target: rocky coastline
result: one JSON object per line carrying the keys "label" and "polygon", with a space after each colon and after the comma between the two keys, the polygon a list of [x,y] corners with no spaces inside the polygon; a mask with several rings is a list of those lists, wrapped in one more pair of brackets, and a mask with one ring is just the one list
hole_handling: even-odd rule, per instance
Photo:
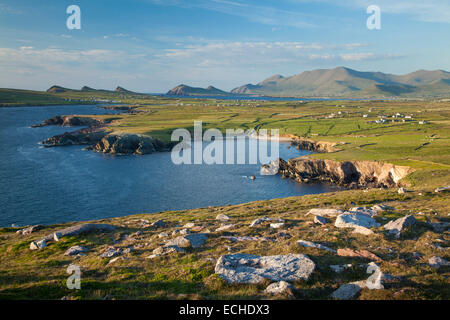
{"label": "rocky coastline", "polygon": [[397,166],[392,164],[373,161],[341,161],[314,159],[306,157],[293,158],[287,162],[279,158],[279,173],[284,178],[289,178],[301,183],[306,183],[316,181],[328,182],[351,189],[372,188],[390,188],[402,186],[401,180],[413,171],[411,168],[404,166]]}
{"label": "rocky coastline", "polygon": [[32,125],[31,128],[43,127],[51,125],[55,125],[67,127],[76,126],[86,126],[90,127],[94,126],[98,126],[107,123],[103,121],[94,118],[79,116],[75,116],[67,115],[65,116],[56,116],[51,118],[44,121],[40,124]]}

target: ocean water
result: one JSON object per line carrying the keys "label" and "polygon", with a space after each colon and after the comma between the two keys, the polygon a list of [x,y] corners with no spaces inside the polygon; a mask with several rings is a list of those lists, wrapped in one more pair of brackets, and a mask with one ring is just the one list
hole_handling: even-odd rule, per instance
{"label": "ocean water", "polygon": [[[172,163],[170,152],[158,153],[141,156],[128,155],[124,156],[113,156],[83,150],[84,146],[75,146],[48,148],[40,147],[39,142],[58,134],[79,129],[54,126],[35,128],[29,126],[57,115],[82,114],[112,114],[116,112],[102,109],[97,106],[53,106],[49,107],[26,107],[0,108],[0,226],[40,224],[52,224],[73,221],[82,221],[144,213],[151,213],[169,210],[179,210],[211,206],[243,203],[253,201],[327,192],[332,190],[332,186],[321,184],[298,184],[290,180],[285,180],[278,176],[263,176],[259,174],[261,164],[243,165],[176,165]],[[288,143],[280,143],[280,156],[285,159],[309,154],[289,147]],[[252,175],[256,175],[256,180],[247,179]]]}

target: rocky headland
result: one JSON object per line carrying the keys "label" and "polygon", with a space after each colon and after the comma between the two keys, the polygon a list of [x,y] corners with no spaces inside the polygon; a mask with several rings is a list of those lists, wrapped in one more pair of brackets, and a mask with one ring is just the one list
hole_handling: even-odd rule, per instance
{"label": "rocky headland", "polygon": [[389,188],[401,186],[401,180],[414,170],[405,166],[397,166],[392,164],[373,161],[341,161],[314,159],[302,157],[291,159],[287,162],[282,159],[279,160],[279,173],[285,178],[290,178],[298,182],[324,181],[349,188]]}

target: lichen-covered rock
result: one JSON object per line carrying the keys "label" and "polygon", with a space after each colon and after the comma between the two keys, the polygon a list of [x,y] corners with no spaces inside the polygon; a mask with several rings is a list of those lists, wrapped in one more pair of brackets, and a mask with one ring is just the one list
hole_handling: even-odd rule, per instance
{"label": "lichen-covered rock", "polygon": [[16,233],[22,235],[28,235],[32,233],[41,229],[42,227],[39,225],[35,225],[17,231]]}
{"label": "lichen-covered rock", "polygon": [[[60,235],[59,238],[72,236],[76,236],[83,233],[96,232],[98,231],[107,232],[115,230],[115,226],[107,224],[97,224],[85,223],[87,224],[82,224],[70,227],[56,231],[55,233],[57,233]],[[54,233],[50,234],[44,238],[48,241],[50,241],[54,240]]]}
{"label": "lichen-covered rock", "polygon": [[315,263],[305,255],[299,254],[294,254],[271,256],[259,256],[247,254],[234,254],[221,256],[215,265],[215,273],[225,280],[230,283],[259,283],[264,279],[268,279],[274,281],[295,281],[300,279],[304,280],[308,280],[315,268]]}
{"label": "lichen-covered rock", "polygon": [[396,238],[400,237],[401,233],[404,229],[413,225],[417,223],[417,221],[412,215],[408,215],[408,216],[391,221],[385,225],[384,224],[384,229],[389,231],[389,233],[394,235]]}
{"label": "lichen-covered rock", "polygon": [[374,220],[374,219],[367,215],[358,213],[345,213],[340,215],[336,218],[335,226],[339,228],[354,228],[359,226],[367,228],[378,227],[381,225]]}
{"label": "lichen-covered rock", "polygon": [[281,281],[270,284],[264,291],[264,293],[269,294],[279,295],[282,294],[293,295],[293,294],[296,290],[296,288],[287,282],[285,281]]}
{"label": "lichen-covered rock", "polygon": [[323,250],[331,252],[336,253],[336,250],[332,249],[320,244],[314,243],[310,241],[300,240],[299,241],[298,239],[297,244],[304,247],[314,248]]}
{"label": "lichen-covered rock", "polygon": [[341,286],[335,291],[331,294],[331,298],[339,300],[350,300],[355,298],[357,294],[362,290],[361,286],[356,283],[349,283]]}
{"label": "lichen-covered rock", "polygon": [[69,248],[64,254],[64,255],[68,256],[72,256],[77,255],[81,253],[85,253],[85,252],[89,251],[89,249],[85,247],[77,245]]}
{"label": "lichen-covered rock", "polygon": [[369,236],[369,235],[373,235],[374,233],[373,231],[367,228],[361,226],[357,226],[356,229],[355,227],[352,233],[355,233],[364,235]]}
{"label": "lichen-covered rock", "polygon": [[344,213],[344,211],[339,209],[325,208],[313,208],[315,209],[311,209],[306,215],[310,215],[311,214],[317,216],[324,216],[335,217],[339,215]]}
{"label": "lichen-covered rock", "polygon": [[224,214],[219,214],[216,216],[216,220],[222,221],[226,221],[230,220],[230,217]]}
{"label": "lichen-covered rock", "polygon": [[443,266],[450,266],[450,262],[442,258],[437,256],[434,256],[429,259],[429,265],[432,267],[437,269]]}
{"label": "lichen-covered rock", "polygon": [[105,258],[110,258],[121,255],[122,253],[122,249],[120,248],[109,247],[106,251],[101,254],[100,257]]}
{"label": "lichen-covered rock", "polygon": [[204,234],[187,234],[189,235],[180,236],[167,242],[165,246],[178,246],[184,248],[190,247],[195,248],[199,247],[203,245],[207,239],[207,236]]}
{"label": "lichen-covered rock", "polygon": [[35,242],[36,241],[31,242],[30,246],[30,250],[38,250],[47,247],[47,244],[45,239],[42,239],[42,240]]}

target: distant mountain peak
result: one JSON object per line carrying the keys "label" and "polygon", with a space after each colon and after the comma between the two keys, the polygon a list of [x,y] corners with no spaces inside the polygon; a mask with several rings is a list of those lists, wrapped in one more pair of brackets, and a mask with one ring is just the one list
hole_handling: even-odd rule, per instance
{"label": "distant mountain peak", "polygon": [[283,77],[279,75],[275,75],[262,81],[255,85],[248,84],[235,88],[231,92],[235,94],[248,94],[274,96],[322,97],[342,97],[395,96],[408,95],[412,96],[416,94],[419,96],[436,94],[441,95],[449,95],[450,87],[446,88],[446,84],[450,83],[450,73],[442,70],[429,71],[425,70],[421,70],[405,75],[396,75],[379,72],[362,72],[342,66],[331,69],[318,69],[304,72],[288,77]]}
{"label": "distant mountain peak", "polygon": [[229,95],[230,93],[223,91],[212,86],[211,85],[206,88],[201,88],[188,86],[184,84],[181,84],[170,90],[167,94],[168,95],[190,96],[201,95]]}

